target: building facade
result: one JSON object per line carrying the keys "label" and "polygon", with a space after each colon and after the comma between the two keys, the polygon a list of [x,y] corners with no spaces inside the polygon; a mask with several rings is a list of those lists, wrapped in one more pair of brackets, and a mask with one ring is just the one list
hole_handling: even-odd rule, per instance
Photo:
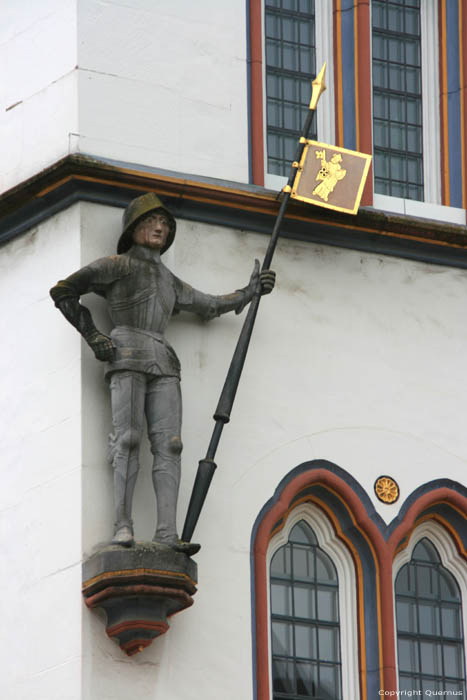
{"label": "building facade", "polygon": [[[2,547],[5,564],[2,696],[11,700],[119,700],[127,697],[286,700],[305,698],[367,700],[391,694],[465,696],[466,567],[466,347],[467,65],[465,0],[248,0],[163,3],[158,1],[48,0],[5,5],[0,44],[3,61],[0,250],[5,327],[1,353],[3,434]],[[230,424],[225,429],[216,459],[218,467],[194,537],[203,546],[198,556],[198,589],[193,607],[171,619],[169,631],[130,659],[106,635],[101,613],[86,609],[81,596],[81,562],[113,535],[112,471],[106,460],[111,406],[101,364],[54,308],[47,291],[53,284],[94,259],[115,254],[123,209],[137,195],[154,190],[178,220],[177,236],[163,261],[179,278],[208,293],[227,293],[247,283],[255,259],[264,256],[311,91],[310,82],[326,60],[327,88],[317,108],[314,139],[374,155],[359,214],[353,217],[297,202],[290,204],[272,266],[277,272],[276,290],[262,301]],[[184,412],[182,474],[178,521],[181,532],[198,462],[205,454],[213,426],[212,417],[244,317],[229,314],[208,323],[184,312],[171,319],[167,336],[181,360]],[[151,539],[155,522],[149,446],[144,444],[134,506],[136,539]],[[102,331],[111,329],[103,300],[92,294],[84,299]]]}

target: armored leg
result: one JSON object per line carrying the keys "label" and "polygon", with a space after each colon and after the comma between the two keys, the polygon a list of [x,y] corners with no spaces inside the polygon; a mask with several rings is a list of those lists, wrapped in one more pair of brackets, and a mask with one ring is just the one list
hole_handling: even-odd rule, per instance
{"label": "armored leg", "polygon": [[146,384],[146,378],[144,374],[130,371],[118,371],[112,375],[110,384],[112,412],[113,432],[109,437],[109,455],[114,471],[115,529],[113,543],[128,546],[133,543],[133,525],[131,517],[133,496],[139,465],[139,451],[142,435],[144,419],[144,407]]}
{"label": "armored leg", "polygon": [[181,429],[181,396],[179,379],[172,377],[161,377],[153,380],[148,383],[146,399],[146,413],[148,424],[148,434],[154,459],[152,475],[157,504],[157,525],[154,541],[170,545],[175,544],[178,540],[176,525],[176,509],[180,479],[182,442],[180,437]]}

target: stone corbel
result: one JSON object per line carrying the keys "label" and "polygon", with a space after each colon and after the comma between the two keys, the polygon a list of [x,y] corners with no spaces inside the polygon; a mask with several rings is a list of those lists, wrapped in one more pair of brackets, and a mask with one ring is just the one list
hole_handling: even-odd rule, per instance
{"label": "stone corbel", "polygon": [[83,562],[83,595],[88,608],[103,608],[107,617],[106,632],[110,638],[115,640],[127,655],[133,655],[141,651],[152,643],[153,639],[165,633],[169,629],[168,618],[193,604],[192,594],[196,593],[197,565],[185,554],[154,543],[138,543],[127,549],[112,544],[98,551]]}

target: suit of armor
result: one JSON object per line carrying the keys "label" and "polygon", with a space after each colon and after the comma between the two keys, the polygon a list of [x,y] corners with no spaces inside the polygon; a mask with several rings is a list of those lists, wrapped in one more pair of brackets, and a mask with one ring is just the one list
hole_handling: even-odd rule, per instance
{"label": "suit of armor", "polygon": [[157,500],[158,519],[155,541],[171,545],[177,543],[176,518],[176,504],[180,479],[181,425],[180,364],[175,352],[163,335],[172,314],[181,310],[192,311],[207,320],[232,310],[238,313],[251,298],[253,290],[248,287],[228,295],[216,296],[202,293],[179,279],[169,271],[161,261],[159,252],[140,245],[133,245],[127,253],[99,259],[76,272],[52,288],[51,295],[56,305],[88,341],[97,332],[88,309],[79,303],[81,295],[93,292],[105,297],[114,327],[110,335],[114,350],[114,358],[106,364],[105,374],[110,383],[113,427],[109,440],[109,457],[114,469],[115,533],[126,527],[132,531],[132,501],[139,465],[138,457],[145,413],[148,427],[148,434],[154,459],[152,477]]}
{"label": "suit of armor", "polygon": [[[200,546],[179,542],[176,527],[176,506],[180,479],[181,425],[180,363],[173,349],[163,336],[171,316],[181,310],[191,311],[208,320],[233,310],[239,313],[252,298],[260,283],[260,293],[269,293],[274,285],[274,273],[270,271],[259,272],[258,261],[247,286],[230,294],[217,296],[202,293],[179,279],[168,270],[159,257],[173,242],[176,229],[175,219],[154,193],[148,193],[131,201],[123,215],[123,231],[118,244],[118,255],[98,259],[56,284],[50,292],[55,304],[67,319],[81,334],[93,350],[98,360],[107,361],[105,373],[110,384],[113,430],[109,439],[109,457],[114,470],[115,528],[113,543],[129,547],[133,543],[132,502],[139,466],[139,452],[145,415],[151,448],[154,458],[152,474],[157,503],[157,525],[154,541],[193,554]],[[96,329],[88,308],[80,304],[80,297],[91,291],[106,298],[113,327],[109,338]]]}

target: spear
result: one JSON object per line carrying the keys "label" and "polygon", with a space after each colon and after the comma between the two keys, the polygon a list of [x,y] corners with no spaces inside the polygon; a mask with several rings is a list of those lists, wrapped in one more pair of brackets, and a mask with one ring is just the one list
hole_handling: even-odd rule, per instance
{"label": "spear", "polygon": [[[190,500],[182,535],[182,541],[190,542],[216,468],[214,459],[223,429],[224,425],[230,421],[230,415],[245,361],[261,297],[259,285],[249,306],[249,308],[232,359],[218,404],[214,415],[215,425],[205,458],[200,460]],[[319,98],[326,88],[324,81],[326,62],[312,83],[312,94],[308,112],[297,147],[287,184],[283,189],[283,196],[270,240],[261,269],[262,271],[270,269],[281,226],[291,194],[292,187],[312,123]]]}

